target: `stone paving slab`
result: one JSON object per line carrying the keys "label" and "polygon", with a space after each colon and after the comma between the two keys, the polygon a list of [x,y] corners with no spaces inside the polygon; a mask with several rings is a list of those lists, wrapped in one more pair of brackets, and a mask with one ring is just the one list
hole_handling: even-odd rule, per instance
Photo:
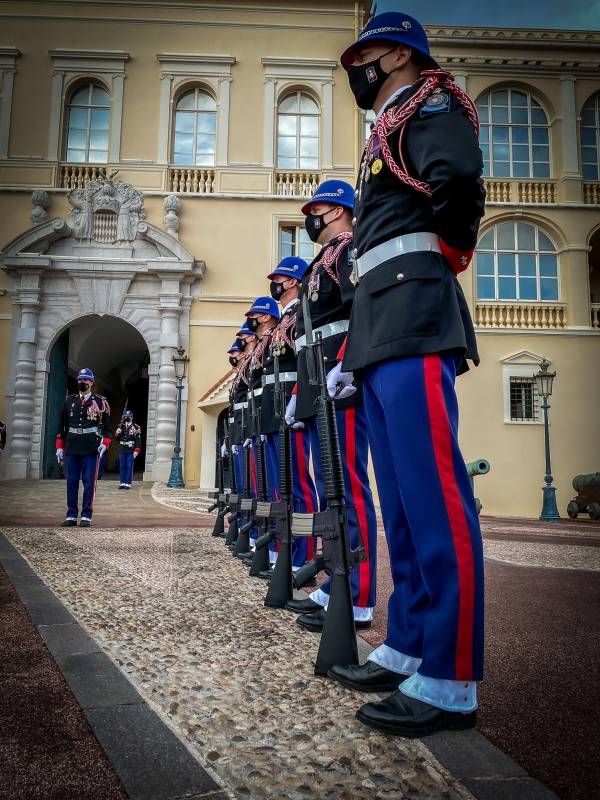
{"label": "stone paving slab", "polygon": [[55,625],[39,625],[38,629],[48,649],[55,658],[60,655],[86,654],[100,651],[98,645],[78,624],[57,624]]}
{"label": "stone paving slab", "polygon": [[[181,734],[203,763],[209,765],[235,797],[304,800],[367,800],[411,798],[455,800],[473,797],[462,782],[451,775],[421,741],[391,738],[365,728],[353,716],[362,698],[330,681],[313,677],[313,664],[319,639],[294,624],[295,617],[287,612],[263,608],[264,584],[248,578],[238,561],[222,557],[222,541],[211,538],[209,529],[169,530],[36,529],[16,528],[4,531],[134,685]],[[75,657],[56,657],[66,665]],[[456,735],[456,747],[460,747],[462,733]],[[83,668],[84,656],[76,659]]]}
{"label": "stone paving slab", "polygon": [[79,704],[84,709],[93,708],[110,707],[141,702],[141,698],[131,683],[103,652],[92,652],[91,653],[57,654],[55,658]]}

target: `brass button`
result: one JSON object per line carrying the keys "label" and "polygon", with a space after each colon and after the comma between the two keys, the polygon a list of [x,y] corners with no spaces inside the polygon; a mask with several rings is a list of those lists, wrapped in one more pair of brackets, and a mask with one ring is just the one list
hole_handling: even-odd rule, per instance
{"label": "brass button", "polygon": [[400,273],[397,274],[397,280],[402,280],[404,278],[404,274],[400,272]]}
{"label": "brass button", "polygon": [[358,251],[355,247],[352,252],[353,257],[356,258],[358,255]]}
{"label": "brass button", "polygon": [[357,222],[357,218],[355,217],[353,217],[352,222],[352,226],[355,227]]}

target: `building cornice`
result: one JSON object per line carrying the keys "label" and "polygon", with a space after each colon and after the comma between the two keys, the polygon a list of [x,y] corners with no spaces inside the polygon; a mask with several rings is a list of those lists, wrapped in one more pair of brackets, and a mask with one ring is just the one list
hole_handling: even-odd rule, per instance
{"label": "building cornice", "polygon": [[476,44],[489,45],[492,41],[503,47],[516,48],[526,45],[528,49],[560,49],[597,51],[600,44],[600,31],[555,30],[549,29],[482,28],[425,26],[430,44],[436,45],[464,43],[466,41]]}
{"label": "building cornice", "polygon": [[71,59],[75,60],[88,59],[92,59],[96,61],[127,61],[131,58],[128,52],[120,50],[105,50],[83,49],[59,48],[47,51],[52,59]]}
{"label": "building cornice", "polygon": [[434,48],[433,53],[440,64],[447,67],[452,71],[463,69],[470,75],[483,74],[504,74],[515,76],[547,75],[553,77],[567,73],[571,73],[578,78],[586,77],[597,78],[600,67],[600,58],[594,61],[588,60],[582,61],[570,59],[542,58],[536,58],[512,56],[498,56],[458,55],[442,54]]}
{"label": "building cornice", "polygon": [[236,63],[236,58],[232,56],[223,54],[196,54],[174,53],[161,53],[157,55],[157,60],[162,63],[206,64],[227,65],[232,65]]}
{"label": "building cornice", "polygon": [[265,57],[260,60],[264,67],[284,68],[295,67],[306,68],[335,69],[339,64],[338,60],[306,58],[280,57]]}

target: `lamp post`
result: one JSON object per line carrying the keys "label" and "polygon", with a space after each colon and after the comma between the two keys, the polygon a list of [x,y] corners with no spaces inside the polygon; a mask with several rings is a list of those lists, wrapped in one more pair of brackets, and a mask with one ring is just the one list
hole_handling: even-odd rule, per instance
{"label": "lamp post", "polygon": [[177,384],[176,383],[177,396],[176,434],[169,479],[166,485],[170,488],[185,488],[185,484],[183,480],[181,450],[180,444],[181,426],[181,409],[183,382],[186,376],[187,367],[189,360],[183,348],[179,347],[177,351],[177,355],[172,356]]}
{"label": "lamp post", "polygon": [[552,393],[553,381],[557,372],[548,372],[549,363],[545,358],[540,365],[540,371],[535,376],[538,394],[542,399],[541,407],[544,413],[545,443],[545,454],[546,464],[545,485],[543,489],[543,505],[539,520],[550,522],[556,521],[560,519],[556,501],[556,488],[552,485],[553,479],[551,467],[549,430],[548,411],[550,407],[548,400]]}

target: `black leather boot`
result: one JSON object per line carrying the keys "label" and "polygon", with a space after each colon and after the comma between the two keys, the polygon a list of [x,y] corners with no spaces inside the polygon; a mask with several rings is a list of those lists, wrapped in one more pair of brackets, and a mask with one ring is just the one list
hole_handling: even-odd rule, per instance
{"label": "black leather boot", "polygon": [[352,689],[364,692],[393,692],[408,676],[397,673],[387,669],[372,661],[368,661],[362,665],[335,665],[328,672],[329,677]]}
{"label": "black leather boot", "polygon": [[[321,610],[301,615],[296,619],[296,623],[308,629],[308,630],[320,632],[323,628],[325,620],[326,612],[324,608],[319,609]],[[371,621],[355,621],[355,628],[358,630],[363,629],[367,629],[371,627]]]}
{"label": "black leather boot", "polygon": [[285,608],[296,613],[301,614],[312,613],[320,610],[324,607],[309,598],[298,600],[293,599],[287,602]]}
{"label": "black leather boot", "polygon": [[441,730],[465,730],[475,727],[477,718],[476,711],[465,713],[447,711],[433,706],[419,700],[408,697],[398,690],[382,701],[363,705],[355,714],[358,720],[368,726],[388,734],[414,738],[420,738]]}

